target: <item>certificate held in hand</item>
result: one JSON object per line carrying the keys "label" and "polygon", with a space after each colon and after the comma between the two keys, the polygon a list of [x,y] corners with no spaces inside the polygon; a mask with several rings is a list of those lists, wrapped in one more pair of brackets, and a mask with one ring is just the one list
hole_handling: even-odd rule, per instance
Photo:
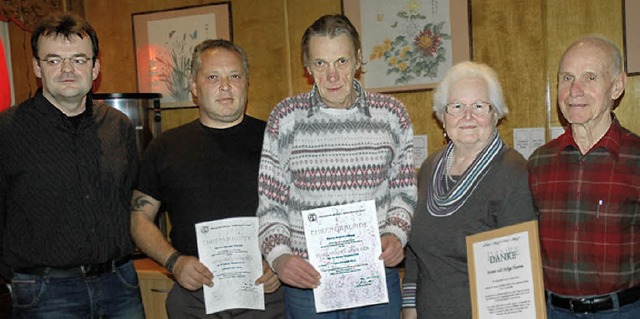
{"label": "certificate held in hand", "polygon": [[256,285],[255,281],[263,274],[262,259],[258,244],[258,222],[257,217],[239,217],[199,223],[195,225],[197,235],[198,253],[201,261],[214,275],[214,287],[203,286],[206,313],[209,314],[226,310],[238,308],[264,310],[265,306],[263,285]]}
{"label": "certificate held in hand", "polygon": [[302,211],[309,261],[322,276],[320,285],[314,289],[315,306],[318,313],[342,309],[352,308],[388,302],[384,262],[378,258],[381,254],[381,244],[375,202],[371,200],[349,204]]}

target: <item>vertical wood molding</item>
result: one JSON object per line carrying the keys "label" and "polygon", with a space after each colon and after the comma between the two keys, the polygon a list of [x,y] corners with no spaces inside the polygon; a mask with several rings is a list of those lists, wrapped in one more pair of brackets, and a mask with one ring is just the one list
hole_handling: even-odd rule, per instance
{"label": "vertical wood molding", "polygon": [[[288,96],[293,95],[293,85],[292,72],[293,74],[292,65],[292,60],[291,58],[292,54],[291,45],[291,41],[286,41],[286,62],[287,78]],[[289,31],[289,21],[288,0],[282,0],[283,4],[284,12],[283,10],[284,27],[285,39],[291,39]]]}
{"label": "vertical wood molding", "polygon": [[85,17],[84,4],[84,0],[61,0],[63,3],[63,11],[66,12],[72,12],[79,15],[83,17]]}

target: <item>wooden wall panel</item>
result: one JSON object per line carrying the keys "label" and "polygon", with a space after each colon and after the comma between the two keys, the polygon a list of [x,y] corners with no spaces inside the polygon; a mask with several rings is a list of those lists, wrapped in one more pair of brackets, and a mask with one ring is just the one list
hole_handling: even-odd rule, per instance
{"label": "wooden wall panel", "polygon": [[443,133],[444,133],[442,126],[433,113],[432,109],[433,103],[433,90],[399,93],[390,94],[401,100],[407,109],[414,127],[414,135],[422,135],[426,134],[428,137],[428,150],[430,154],[443,147],[446,143]]}
{"label": "wooden wall panel", "polygon": [[[606,36],[623,50],[623,35],[622,2],[617,0],[565,0],[561,1],[551,0],[546,0],[547,10],[547,26],[548,48],[546,52],[547,60],[547,69],[550,75],[551,99],[551,112],[550,121],[553,126],[559,125],[557,101],[556,79],[558,64],[562,54],[568,45],[582,36],[595,33]],[[640,76],[629,77],[625,94],[619,106],[615,111],[622,124],[636,133],[640,134],[640,117],[636,116],[640,109]]]}
{"label": "wooden wall panel", "polygon": [[297,94],[304,92],[309,91],[312,85],[312,81],[307,75],[302,64],[301,45],[301,39],[306,29],[316,20],[320,17],[327,14],[337,14],[341,13],[341,0],[316,0],[312,1],[306,0],[284,0],[287,4],[287,10],[288,30],[287,30],[290,47],[289,59],[291,75],[291,90],[290,95]]}
{"label": "wooden wall panel", "polygon": [[97,83],[93,85],[96,92],[113,93],[124,93],[137,92],[135,55],[132,31],[131,13],[134,11],[133,2],[125,1],[119,1],[117,6],[111,1],[96,0],[98,1],[85,1],[85,18],[92,24],[98,35],[100,46],[101,71]]}
{"label": "wooden wall panel", "polygon": [[640,112],[640,76],[638,76],[630,77],[629,76],[624,96],[619,106],[615,111],[622,124],[638,135],[640,135],[640,116],[638,115]]}
{"label": "wooden wall panel", "polygon": [[499,131],[507,144],[513,145],[513,128],[540,127],[544,126],[546,116],[545,105],[545,68],[541,67],[545,62],[543,50],[545,44],[542,7],[539,1],[519,0],[472,0],[472,24],[474,61],[484,63],[495,69],[498,74],[509,111],[506,117],[499,125]]}
{"label": "wooden wall panel", "polygon": [[[136,60],[133,37],[132,14],[136,13],[169,9],[173,8],[205,4],[205,1],[181,0],[177,6],[175,1],[167,0],[148,1],[118,0],[116,5],[111,0],[94,0],[85,2],[85,16],[95,29],[100,39],[102,70],[95,91],[107,93],[122,92],[137,92]],[[162,111],[162,131],[167,130],[193,120],[198,116],[197,109],[171,109]]]}
{"label": "wooden wall panel", "polygon": [[[513,128],[558,126],[555,80],[560,56],[568,44],[581,35],[597,32],[607,36],[622,48],[622,0],[471,0],[473,49],[474,60],[489,64],[498,72],[511,113],[498,127],[507,143],[511,145]],[[235,41],[247,51],[251,63],[249,114],[266,119],[274,105],[284,97],[309,90],[310,83],[304,74],[300,54],[300,39],[306,27],[321,15],[341,12],[341,0],[232,0],[233,30]],[[102,73],[98,85],[99,92],[135,92],[137,86],[131,20],[132,13],[160,10],[219,2],[214,0],[84,0],[85,16],[99,33],[102,51]],[[432,114],[432,90],[393,94],[405,103],[412,118],[416,134],[429,134],[429,153],[441,147],[444,141],[441,127]],[[34,92],[37,86],[31,71],[30,34],[25,34],[12,25],[10,29],[16,100],[21,101]],[[622,123],[635,132],[640,134],[640,117],[633,115],[640,110],[640,76],[629,77],[625,96],[616,112]],[[195,110],[183,110],[163,117],[163,121],[172,127],[198,116]]]}
{"label": "wooden wall panel", "polygon": [[[530,54],[540,50],[544,41],[543,34],[542,7],[539,2],[523,0],[472,0],[471,5],[471,33],[473,38],[472,51],[473,61],[487,64],[495,69],[499,76],[510,113],[499,125],[499,130],[506,143],[513,145],[513,128],[544,126],[546,116],[545,105],[545,71],[539,67],[544,64],[544,54]],[[442,126],[432,113],[433,91],[429,91],[393,94],[406,103],[414,124],[415,134],[427,134],[429,139],[429,154],[445,145]]]}
{"label": "wooden wall panel", "polygon": [[[31,42],[31,32],[26,30],[33,30],[39,21],[50,12],[61,11],[68,7],[70,11],[78,6],[67,5],[69,0],[28,0],[24,1],[4,1],[0,2],[0,20],[9,22],[9,30],[10,52],[12,59],[12,66],[15,102],[18,103],[32,96],[38,87],[39,82],[33,73],[32,53]],[[70,2],[81,1],[83,0],[73,0]]]}
{"label": "wooden wall panel", "polygon": [[[291,71],[287,66],[291,57],[289,39],[286,31],[296,33],[295,28],[287,25],[286,0],[255,1],[251,0],[233,0],[231,3],[234,41],[242,47],[249,56],[250,70],[249,103],[247,113],[265,120],[275,104],[291,93]],[[112,3],[107,0],[92,1],[92,8],[87,7],[87,15],[94,26],[112,32],[105,37],[105,32],[101,32],[101,42],[115,45],[123,39],[131,39],[132,29],[130,17],[132,13],[166,9],[185,6],[198,5],[207,1],[195,1],[181,0],[179,4],[174,1],[139,1],[131,0],[123,1],[123,6],[118,6],[118,10],[107,15],[103,14]],[[101,91],[116,91],[124,87],[121,79],[125,79],[135,90],[135,59],[133,55],[133,43],[121,49],[129,52],[130,56],[124,55],[124,72],[116,71],[104,71],[100,88]],[[293,14],[297,17],[309,16],[318,10],[309,11],[301,10]],[[319,8],[332,7],[328,1],[312,2]],[[105,62],[117,60],[116,56],[105,53],[103,57]],[[111,21],[123,16],[128,16],[115,25]],[[172,121],[170,116],[163,116],[163,120]],[[339,1],[333,0],[333,5],[339,7]],[[179,122],[189,118],[182,115]]]}
{"label": "wooden wall panel", "polygon": [[280,0],[263,1],[247,0],[234,0],[232,4],[234,41],[244,49],[249,57],[250,65],[249,105],[247,113],[266,120],[275,104],[288,94],[289,86],[287,79],[286,61],[288,56],[287,41],[289,40],[285,37],[286,21],[284,6],[284,1]]}
{"label": "wooden wall panel", "polygon": [[9,25],[9,36],[10,40],[13,78],[14,88],[14,97],[16,104],[18,104],[33,95],[38,87],[38,82],[35,77],[32,64],[31,42],[31,33],[20,28],[11,22]]}
{"label": "wooden wall panel", "polygon": [[[287,41],[284,36],[285,24],[283,1],[268,1],[235,0],[231,2],[234,41],[244,49],[249,57],[250,69],[249,103],[247,113],[259,118],[266,119],[270,111],[277,102],[287,95],[289,88],[283,66],[288,56]],[[104,67],[102,73],[99,89],[102,92],[122,92],[127,91],[136,92],[136,71],[132,30],[131,14],[136,13],[212,3],[208,1],[182,0],[178,3],[172,0],[150,1],[120,0],[121,5],[113,6],[113,2],[108,0],[87,1],[86,10],[88,19],[99,33],[103,49],[102,58]],[[176,126],[197,117],[197,110],[172,110],[163,112],[163,130]]]}

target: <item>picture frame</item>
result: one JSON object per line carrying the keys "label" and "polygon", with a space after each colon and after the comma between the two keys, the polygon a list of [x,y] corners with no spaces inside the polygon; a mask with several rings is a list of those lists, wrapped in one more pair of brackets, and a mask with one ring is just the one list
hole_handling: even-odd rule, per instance
{"label": "picture frame", "polygon": [[196,105],[192,100],[189,85],[189,78],[191,59],[194,47],[206,39],[215,39],[219,38],[232,41],[231,2],[227,1],[207,5],[183,7],[166,10],[137,13],[132,14],[132,21],[136,63],[138,92],[162,94],[161,108],[180,107],[190,107]]}
{"label": "picture frame", "polygon": [[636,18],[640,16],[640,1],[634,0],[622,0],[623,24],[625,60],[624,62],[627,75],[640,75],[640,37],[638,37],[636,32],[640,31],[640,19]]}
{"label": "picture frame", "polygon": [[459,62],[472,59],[471,26],[471,11],[470,0],[410,0],[404,1],[366,0],[342,0],[343,14],[347,16],[360,34],[364,70],[360,76],[360,80],[368,91],[385,93],[428,90],[435,88],[451,66]]}
{"label": "picture frame", "polygon": [[471,235],[466,237],[467,259],[469,282],[473,319],[497,318],[547,319],[541,253],[539,241],[538,222],[534,220]]}

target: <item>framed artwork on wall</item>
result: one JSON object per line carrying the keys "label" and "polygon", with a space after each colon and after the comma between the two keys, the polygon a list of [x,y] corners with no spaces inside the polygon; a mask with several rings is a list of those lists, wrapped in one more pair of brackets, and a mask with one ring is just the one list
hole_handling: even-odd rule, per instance
{"label": "framed artwork on wall", "polygon": [[628,75],[640,75],[640,37],[637,35],[640,30],[640,5],[640,1],[634,0],[622,0],[623,11],[624,31],[624,40],[625,68]]}
{"label": "framed artwork on wall", "polygon": [[136,57],[137,78],[138,92],[151,93],[162,93],[161,107],[188,107],[194,105],[191,96],[189,86],[189,76],[192,52],[195,46],[206,39],[214,39],[219,38],[232,40],[231,17],[231,4],[229,1],[201,6],[185,7],[167,10],[132,14],[133,31]]}
{"label": "framed artwork on wall", "polygon": [[408,0],[398,1],[376,0],[342,0],[343,13],[350,19],[360,34],[364,64],[364,71],[360,78],[367,90],[378,92],[395,92],[424,90],[434,88],[454,63],[472,59],[470,28],[470,9],[469,0]]}

